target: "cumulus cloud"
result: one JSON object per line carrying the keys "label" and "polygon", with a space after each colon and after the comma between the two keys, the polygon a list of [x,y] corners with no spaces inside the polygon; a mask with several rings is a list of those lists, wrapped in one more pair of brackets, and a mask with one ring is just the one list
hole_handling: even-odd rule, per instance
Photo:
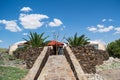
{"label": "cumulus cloud", "polygon": [[96,26],[100,29],[104,28],[104,25],[97,24],[99,25]]}
{"label": "cumulus cloud", "polygon": [[36,29],[40,27],[45,23],[41,21],[44,19],[50,18],[46,15],[40,14],[20,14],[19,20],[21,21],[21,25],[26,29]]}
{"label": "cumulus cloud", "polygon": [[107,19],[102,19],[102,22],[105,22],[106,20]]}
{"label": "cumulus cloud", "polygon": [[28,12],[33,10],[29,7],[24,7],[19,11]]}
{"label": "cumulus cloud", "polygon": [[106,21],[110,22],[114,21],[111,19],[102,19],[102,22],[106,22]]}
{"label": "cumulus cloud", "polygon": [[62,25],[63,24],[62,21],[56,18],[55,17],[54,21],[49,23],[49,26],[53,27],[57,27]]}
{"label": "cumulus cloud", "polygon": [[118,28],[114,28],[114,30],[117,31],[113,34],[120,34],[120,27],[116,27]]}
{"label": "cumulus cloud", "polygon": [[98,32],[102,32],[100,33],[104,32],[108,32],[112,30],[113,30],[114,27],[112,26],[107,26],[109,27],[100,28],[99,27]]}
{"label": "cumulus cloud", "polygon": [[97,28],[96,29],[93,25],[92,27],[88,27],[88,30],[92,32],[94,32],[98,29]]}
{"label": "cumulus cloud", "polygon": [[0,44],[1,43],[4,41],[0,40]]}
{"label": "cumulus cloud", "polygon": [[17,25],[17,24],[15,20],[9,20],[11,21],[5,20],[0,20],[0,21],[1,24],[5,24],[5,29],[6,29],[12,32],[18,32],[23,30]]}
{"label": "cumulus cloud", "polygon": [[[57,27],[62,25],[63,24],[62,21],[56,18],[54,18],[53,22],[49,22],[47,21],[48,19],[49,17],[47,15],[41,14],[32,14],[20,13],[19,17],[19,21],[20,27],[22,25],[23,28],[21,29],[18,25],[17,23],[19,23],[17,22],[18,20],[0,20],[0,24],[4,24],[5,25],[5,29],[10,31],[13,32],[18,32],[22,31],[22,29],[37,29],[42,26],[44,25],[46,27],[50,26],[53,27]],[[28,12],[33,10],[29,7],[24,7],[19,11]],[[66,28],[62,27],[61,30],[65,29]],[[23,33],[23,35],[28,35],[24,33]],[[46,19],[47,19],[47,20],[43,20]]]}
{"label": "cumulus cloud", "polygon": [[28,33],[24,33],[21,35],[26,35],[24,36],[28,35]]}
{"label": "cumulus cloud", "polygon": [[88,27],[87,29],[92,32],[98,32],[103,33],[104,32],[108,32],[114,29],[114,27],[112,26],[104,27],[106,26],[102,25],[98,24],[96,27],[92,26],[93,27]]}

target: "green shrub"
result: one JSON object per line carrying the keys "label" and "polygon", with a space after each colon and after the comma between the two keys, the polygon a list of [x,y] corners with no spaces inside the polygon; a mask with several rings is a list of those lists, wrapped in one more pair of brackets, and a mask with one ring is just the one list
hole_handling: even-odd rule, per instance
{"label": "green shrub", "polygon": [[120,39],[116,40],[108,44],[107,49],[108,52],[110,56],[115,57],[116,57],[120,58]]}

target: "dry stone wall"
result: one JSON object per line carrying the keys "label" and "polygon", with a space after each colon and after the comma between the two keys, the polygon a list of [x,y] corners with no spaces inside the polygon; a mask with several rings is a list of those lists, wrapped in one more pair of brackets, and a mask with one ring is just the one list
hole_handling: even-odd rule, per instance
{"label": "dry stone wall", "polygon": [[44,47],[43,51],[41,53],[38,57],[33,65],[33,66],[29,71],[27,75],[26,74],[25,78],[21,79],[24,80],[37,80],[37,79],[39,76],[47,60],[49,56],[50,51],[48,47]]}
{"label": "dry stone wall", "polygon": [[77,47],[73,47],[71,48],[73,52],[80,64],[82,68],[85,73],[96,73],[95,65],[96,67],[96,65],[100,65],[103,64],[103,61],[109,59],[109,55],[106,51],[100,50],[95,49],[93,46],[79,46]]}
{"label": "dry stone wall", "polygon": [[30,47],[25,50],[19,50],[14,52],[14,56],[18,58],[19,59],[25,60],[27,68],[29,69],[32,68],[33,65],[35,61],[40,54],[43,49],[42,47],[36,47],[32,48],[34,47]]}
{"label": "dry stone wall", "polygon": [[87,78],[85,76],[84,72],[81,67],[81,66],[74,55],[70,48],[67,46],[66,48],[65,46],[64,53],[64,54],[68,62],[69,63],[72,70],[76,79],[77,80],[87,80]]}

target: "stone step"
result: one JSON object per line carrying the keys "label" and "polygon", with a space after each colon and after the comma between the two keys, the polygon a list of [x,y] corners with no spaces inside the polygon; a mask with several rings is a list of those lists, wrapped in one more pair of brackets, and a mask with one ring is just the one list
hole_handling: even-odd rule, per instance
{"label": "stone step", "polygon": [[49,56],[48,61],[47,61],[45,66],[44,67],[37,80],[76,80],[72,71],[69,64],[68,63],[64,55],[51,55],[53,56]]}

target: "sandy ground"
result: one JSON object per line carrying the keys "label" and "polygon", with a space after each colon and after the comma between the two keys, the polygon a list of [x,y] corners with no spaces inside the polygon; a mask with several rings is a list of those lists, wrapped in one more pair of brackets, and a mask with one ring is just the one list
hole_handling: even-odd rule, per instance
{"label": "sandy ground", "polygon": [[103,64],[95,68],[97,68],[97,74],[98,74],[103,77],[103,80],[120,80],[120,59],[111,57],[108,58],[110,59],[106,61],[105,60]]}
{"label": "sandy ground", "polygon": [[120,68],[118,69],[112,69],[104,70],[96,73],[102,76],[105,80],[120,80]]}
{"label": "sandy ground", "polygon": [[96,68],[96,74],[87,74],[87,76],[88,80],[120,80],[120,59],[111,57],[108,57],[110,58],[106,61],[103,61],[105,62],[101,65],[97,65]]}

